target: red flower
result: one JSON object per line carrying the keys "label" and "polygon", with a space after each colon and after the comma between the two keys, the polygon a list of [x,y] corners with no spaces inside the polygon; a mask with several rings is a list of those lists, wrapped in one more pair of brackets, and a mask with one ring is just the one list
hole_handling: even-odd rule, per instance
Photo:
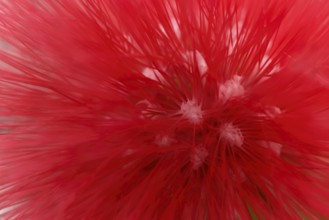
{"label": "red flower", "polygon": [[2,118],[0,145],[0,205],[5,219],[29,220],[62,219],[129,220],[170,219],[185,220],[251,219],[257,216],[261,219],[300,219],[305,215],[309,219],[328,219],[329,188],[329,2],[319,0],[132,0],[9,0],[0,3],[0,36],[4,44],[0,54],[1,65],[0,80],[0,114]]}

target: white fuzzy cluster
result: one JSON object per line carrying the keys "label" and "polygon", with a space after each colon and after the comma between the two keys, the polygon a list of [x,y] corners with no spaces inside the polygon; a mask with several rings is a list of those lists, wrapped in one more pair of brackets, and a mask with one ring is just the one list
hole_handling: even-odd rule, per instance
{"label": "white fuzzy cluster", "polygon": [[234,75],[232,79],[228,80],[225,82],[221,84],[219,84],[218,89],[218,96],[221,101],[225,102],[234,98],[239,97],[244,95],[245,91],[245,90],[241,83],[242,79],[242,77],[237,75]]}
{"label": "white fuzzy cluster", "polygon": [[193,124],[197,124],[201,122],[203,118],[203,112],[200,104],[199,104],[194,100],[189,100],[185,102],[184,102],[181,104],[179,113],[185,118]]}
{"label": "white fuzzy cluster", "polygon": [[239,147],[243,147],[242,146],[244,142],[244,137],[240,129],[236,126],[231,123],[226,123],[222,125],[220,129],[220,137],[232,145]]}

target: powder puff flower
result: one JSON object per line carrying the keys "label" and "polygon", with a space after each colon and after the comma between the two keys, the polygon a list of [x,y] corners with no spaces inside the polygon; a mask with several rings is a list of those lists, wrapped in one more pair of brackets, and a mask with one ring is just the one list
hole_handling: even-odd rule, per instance
{"label": "powder puff flower", "polygon": [[325,219],[329,218],[329,89],[329,2],[321,0],[70,0],[8,0],[0,2],[0,107],[1,125],[0,148],[0,206],[2,219],[29,220],[62,219],[73,220],[83,219],[108,220],[164,220],[273,219]]}

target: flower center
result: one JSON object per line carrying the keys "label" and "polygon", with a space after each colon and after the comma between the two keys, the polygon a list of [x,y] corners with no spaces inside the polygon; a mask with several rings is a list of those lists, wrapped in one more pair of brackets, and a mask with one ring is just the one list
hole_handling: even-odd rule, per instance
{"label": "flower center", "polygon": [[244,138],[240,129],[232,124],[233,123],[225,123],[227,124],[223,124],[220,129],[221,134],[220,136],[232,145],[239,146],[237,147],[242,147],[244,140]]}
{"label": "flower center", "polygon": [[184,118],[185,118],[194,124],[197,124],[201,122],[203,117],[203,113],[200,105],[194,100],[189,100],[187,101],[182,103],[181,105],[180,112]]}

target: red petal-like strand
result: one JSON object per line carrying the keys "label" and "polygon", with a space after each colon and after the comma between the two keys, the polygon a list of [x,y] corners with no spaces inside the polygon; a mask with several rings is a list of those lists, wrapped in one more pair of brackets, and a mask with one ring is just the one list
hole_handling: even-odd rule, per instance
{"label": "red petal-like strand", "polygon": [[329,219],[329,100],[329,2],[324,0],[4,0],[0,4],[0,132],[0,219],[13,220],[229,220],[263,219],[270,220]]}

